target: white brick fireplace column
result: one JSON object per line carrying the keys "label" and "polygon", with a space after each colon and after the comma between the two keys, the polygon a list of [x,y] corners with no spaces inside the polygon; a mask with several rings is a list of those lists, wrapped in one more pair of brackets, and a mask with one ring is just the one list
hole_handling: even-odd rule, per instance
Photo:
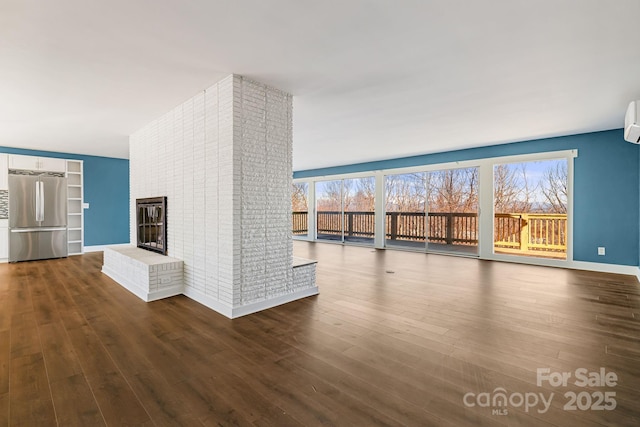
{"label": "white brick fireplace column", "polygon": [[136,242],[135,217],[135,198],[167,196],[167,239],[168,255],[184,261],[184,294],[231,318],[247,314],[317,293],[315,274],[305,283],[294,283],[291,226],[292,134],[292,95],[236,75],[231,75],[134,133],[130,139],[131,241]]}

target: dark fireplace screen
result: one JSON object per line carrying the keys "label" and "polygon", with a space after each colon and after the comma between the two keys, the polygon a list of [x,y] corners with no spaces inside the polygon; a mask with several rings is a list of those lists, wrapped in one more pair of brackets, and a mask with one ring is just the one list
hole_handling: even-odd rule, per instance
{"label": "dark fireplace screen", "polygon": [[155,197],[153,198],[136,199],[137,223],[137,247],[166,255],[167,247],[166,211],[167,197]]}

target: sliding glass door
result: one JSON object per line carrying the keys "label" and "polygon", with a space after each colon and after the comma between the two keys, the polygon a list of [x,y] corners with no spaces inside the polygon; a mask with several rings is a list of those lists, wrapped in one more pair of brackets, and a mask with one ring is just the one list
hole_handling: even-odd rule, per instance
{"label": "sliding glass door", "polygon": [[558,159],[512,163],[496,164],[493,169],[494,181],[494,253],[521,256],[557,259],[566,259],[567,253],[568,159]]}
{"label": "sliding glass door", "polygon": [[372,171],[370,176],[361,177],[357,174],[302,180],[294,184],[292,200],[293,210],[293,233],[313,240],[372,245],[376,247],[401,248],[429,252],[442,252],[481,257],[487,259],[507,260],[513,257],[536,257],[525,261],[548,265],[564,265],[563,261],[572,258],[571,225],[573,174],[573,159],[578,153],[574,150],[499,157],[428,166],[383,171]]}
{"label": "sliding glass door", "polygon": [[334,180],[330,181],[324,181],[316,182],[315,192],[316,196],[316,238],[320,240],[337,241],[342,242],[343,238],[342,229],[343,231],[342,202],[342,180]]}
{"label": "sliding glass door", "polygon": [[346,179],[342,181],[343,189],[343,214],[344,241],[348,242],[373,244],[375,235],[375,181],[374,177],[366,177],[364,178]]}
{"label": "sliding glass door", "polygon": [[385,177],[385,207],[386,211],[385,224],[385,246],[390,247],[401,247],[417,249],[426,249],[426,194],[428,173],[422,172],[405,174],[389,175]]}
{"label": "sliding glass door", "polygon": [[317,213],[316,222],[317,232],[316,236],[318,240],[373,244],[375,235],[375,179],[370,177],[323,181],[316,182],[315,192],[316,196],[316,209]]}
{"label": "sliding glass door", "polygon": [[474,255],[478,254],[478,195],[479,173],[478,168],[471,168],[449,169],[429,172],[427,176],[427,249],[431,251],[452,252]]}
{"label": "sliding glass door", "polygon": [[478,167],[392,175],[385,176],[386,236],[386,247],[402,247],[444,252],[454,252],[466,254],[477,254],[478,240]]}

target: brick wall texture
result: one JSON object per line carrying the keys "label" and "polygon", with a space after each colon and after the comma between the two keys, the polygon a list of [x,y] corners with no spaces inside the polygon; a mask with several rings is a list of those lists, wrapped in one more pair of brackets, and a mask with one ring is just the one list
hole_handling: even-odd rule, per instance
{"label": "brick wall texture", "polygon": [[167,231],[168,255],[184,261],[184,285],[228,307],[238,307],[299,291],[301,283],[293,284],[290,197],[292,174],[292,95],[236,75],[231,75],[131,135],[130,148],[131,241],[135,243],[135,198],[167,196]]}

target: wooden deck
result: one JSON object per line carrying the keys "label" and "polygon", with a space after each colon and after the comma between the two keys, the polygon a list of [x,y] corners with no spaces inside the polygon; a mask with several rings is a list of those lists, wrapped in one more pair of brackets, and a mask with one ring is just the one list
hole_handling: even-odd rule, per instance
{"label": "wooden deck", "polygon": [[567,258],[566,251],[559,252],[536,250],[523,250],[511,248],[494,248],[495,253],[507,255],[511,255],[520,256],[542,258],[564,260]]}
{"label": "wooden deck", "polygon": [[[231,321],[181,295],[146,304],[101,273],[102,254],[96,253],[56,260],[0,265],[0,426],[199,425],[309,426],[322,425],[369,426],[387,425],[400,426],[568,426],[636,425],[640,424],[640,291],[635,277],[520,265],[400,251],[377,251],[371,248],[298,242],[294,242],[294,255],[318,260],[319,295]],[[554,396],[548,412],[509,406],[507,416],[492,412],[492,407],[465,406],[464,396],[492,393],[500,386],[509,394],[541,393]],[[567,387],[536,386],[536,369],[549,367],[552,372],[598,371],[601,367],[618,375],[616,386],[582,388],[573,384],[573,376]],[[564,410],[566,392],[615,392],[615,410]]]}

